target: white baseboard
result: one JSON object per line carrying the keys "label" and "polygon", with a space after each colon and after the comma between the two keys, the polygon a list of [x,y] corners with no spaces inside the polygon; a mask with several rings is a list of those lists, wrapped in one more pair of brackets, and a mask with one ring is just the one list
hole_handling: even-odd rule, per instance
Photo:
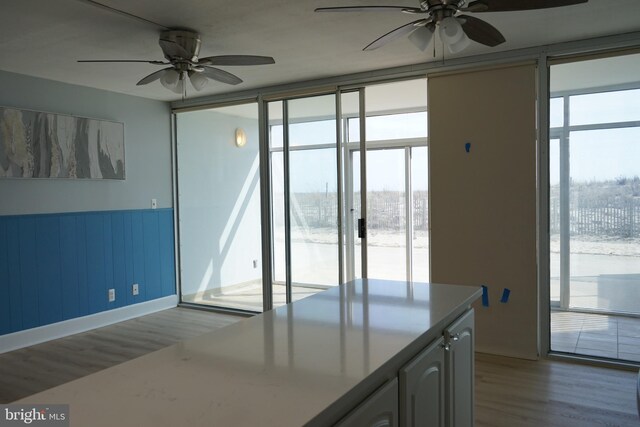
{"label": "white baseboard", "polygon": [[149,314],[178,306],[178,295],[173,295],[153,300],[127,306],[90,315],[13,333],[0,336],[0,354],[10,351],[79,333]]}

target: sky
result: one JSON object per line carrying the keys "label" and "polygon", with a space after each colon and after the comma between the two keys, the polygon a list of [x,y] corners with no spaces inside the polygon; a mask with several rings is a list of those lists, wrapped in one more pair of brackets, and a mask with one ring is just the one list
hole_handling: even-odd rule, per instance
{"label": "sky", "polygon": [[[631,177],[640,176],[640,89],[623,91],[571,96],[569,106],[569,122],[570,176],[574,182],[586,182],[611,180],[621,177]],[[550,117],[551,133],[562,128],[564,120],[564,103],[562,98],[550,100]],[[552,140],[550,142],[550,185],[559,184],[559,139]],[[571,126],[594,125],[604,125],[625,122],[636,126],[619,128],[571,131]]]}

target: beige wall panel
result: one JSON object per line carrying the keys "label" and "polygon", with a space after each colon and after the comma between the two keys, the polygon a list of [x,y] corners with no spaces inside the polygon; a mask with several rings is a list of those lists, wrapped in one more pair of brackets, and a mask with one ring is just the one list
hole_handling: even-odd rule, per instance
{"label": "beige wall panel", "polygon": [[[476,306],[477,351],[534,359],[538,356],[537,319],[536,239],[536,118],[535,64],[522,65],[429,77],[428,81],[431,203],[431,282],[443,283],[487,285],[489,293],[489,307]],[[508,303],[501,303],[500,298],[505,287],[511,291]],[[465,149],[465,143],[471,144],[469,153]]]}

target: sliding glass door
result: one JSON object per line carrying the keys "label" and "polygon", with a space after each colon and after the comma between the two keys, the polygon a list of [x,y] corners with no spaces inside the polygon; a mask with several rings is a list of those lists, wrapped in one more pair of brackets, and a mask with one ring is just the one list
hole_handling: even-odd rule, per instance
{"label": "sliding glass door", "polygon": [[635,70],[640,70],[640,55],[635,54],[560,64],[551,66],[550,190],[549,209],[550,226],[551,350],[605,358],[640,361],[640,162],[640,81]]}
{"label": "sliding glass door", "polygon": [[[364,87],[364,105],[366,110],[365,147],[366,172],[362,174],[361,129],[360,114],[346,119],[345,163],[347,213],[347,236],[346,259],[347,280],[362,277],[429,282],[428,231],[428,166],[426,92],[426,80],[418,79]],[[366,226],[366,239],[358,238],[359,230],[357,221],[364,217]],[[364,191],[367,209],[364,216],[361,208],[362,193]],[[368,258],[364,269],[361,260],[363,251]],[[397,103],[389,102],[399,96]],[[366,250],[361,250],[364,243]]]}
{"label": "sliding glass door", "polygon": [[318,95],[275,98],[261,103],[251,103],[176,113],[176,137],[181,295],[181,303],[255,312],[289,303],[355,278],[366,277],[401,280],[428,281],[428,230],[426,80],[420,79],[342,90]]}
{"label": "sliding glass door", "polygon": [[339,236],[338,219],[339,215],[336,110],[336,94],[275,101],[268,104],[269,118],[269,148],[271,160],[272,225],[273,233],[273,278],[272,287],[274,307],[294,301],[339,283]]}

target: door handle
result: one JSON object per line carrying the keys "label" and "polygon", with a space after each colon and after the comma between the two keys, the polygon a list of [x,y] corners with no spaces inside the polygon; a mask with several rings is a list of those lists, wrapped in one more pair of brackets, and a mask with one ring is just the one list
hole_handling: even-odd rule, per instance
{"label": "door handle", "polygon": [[363,218],[359,218],[358,221],[358,238],[366,238],[366,220]]}

